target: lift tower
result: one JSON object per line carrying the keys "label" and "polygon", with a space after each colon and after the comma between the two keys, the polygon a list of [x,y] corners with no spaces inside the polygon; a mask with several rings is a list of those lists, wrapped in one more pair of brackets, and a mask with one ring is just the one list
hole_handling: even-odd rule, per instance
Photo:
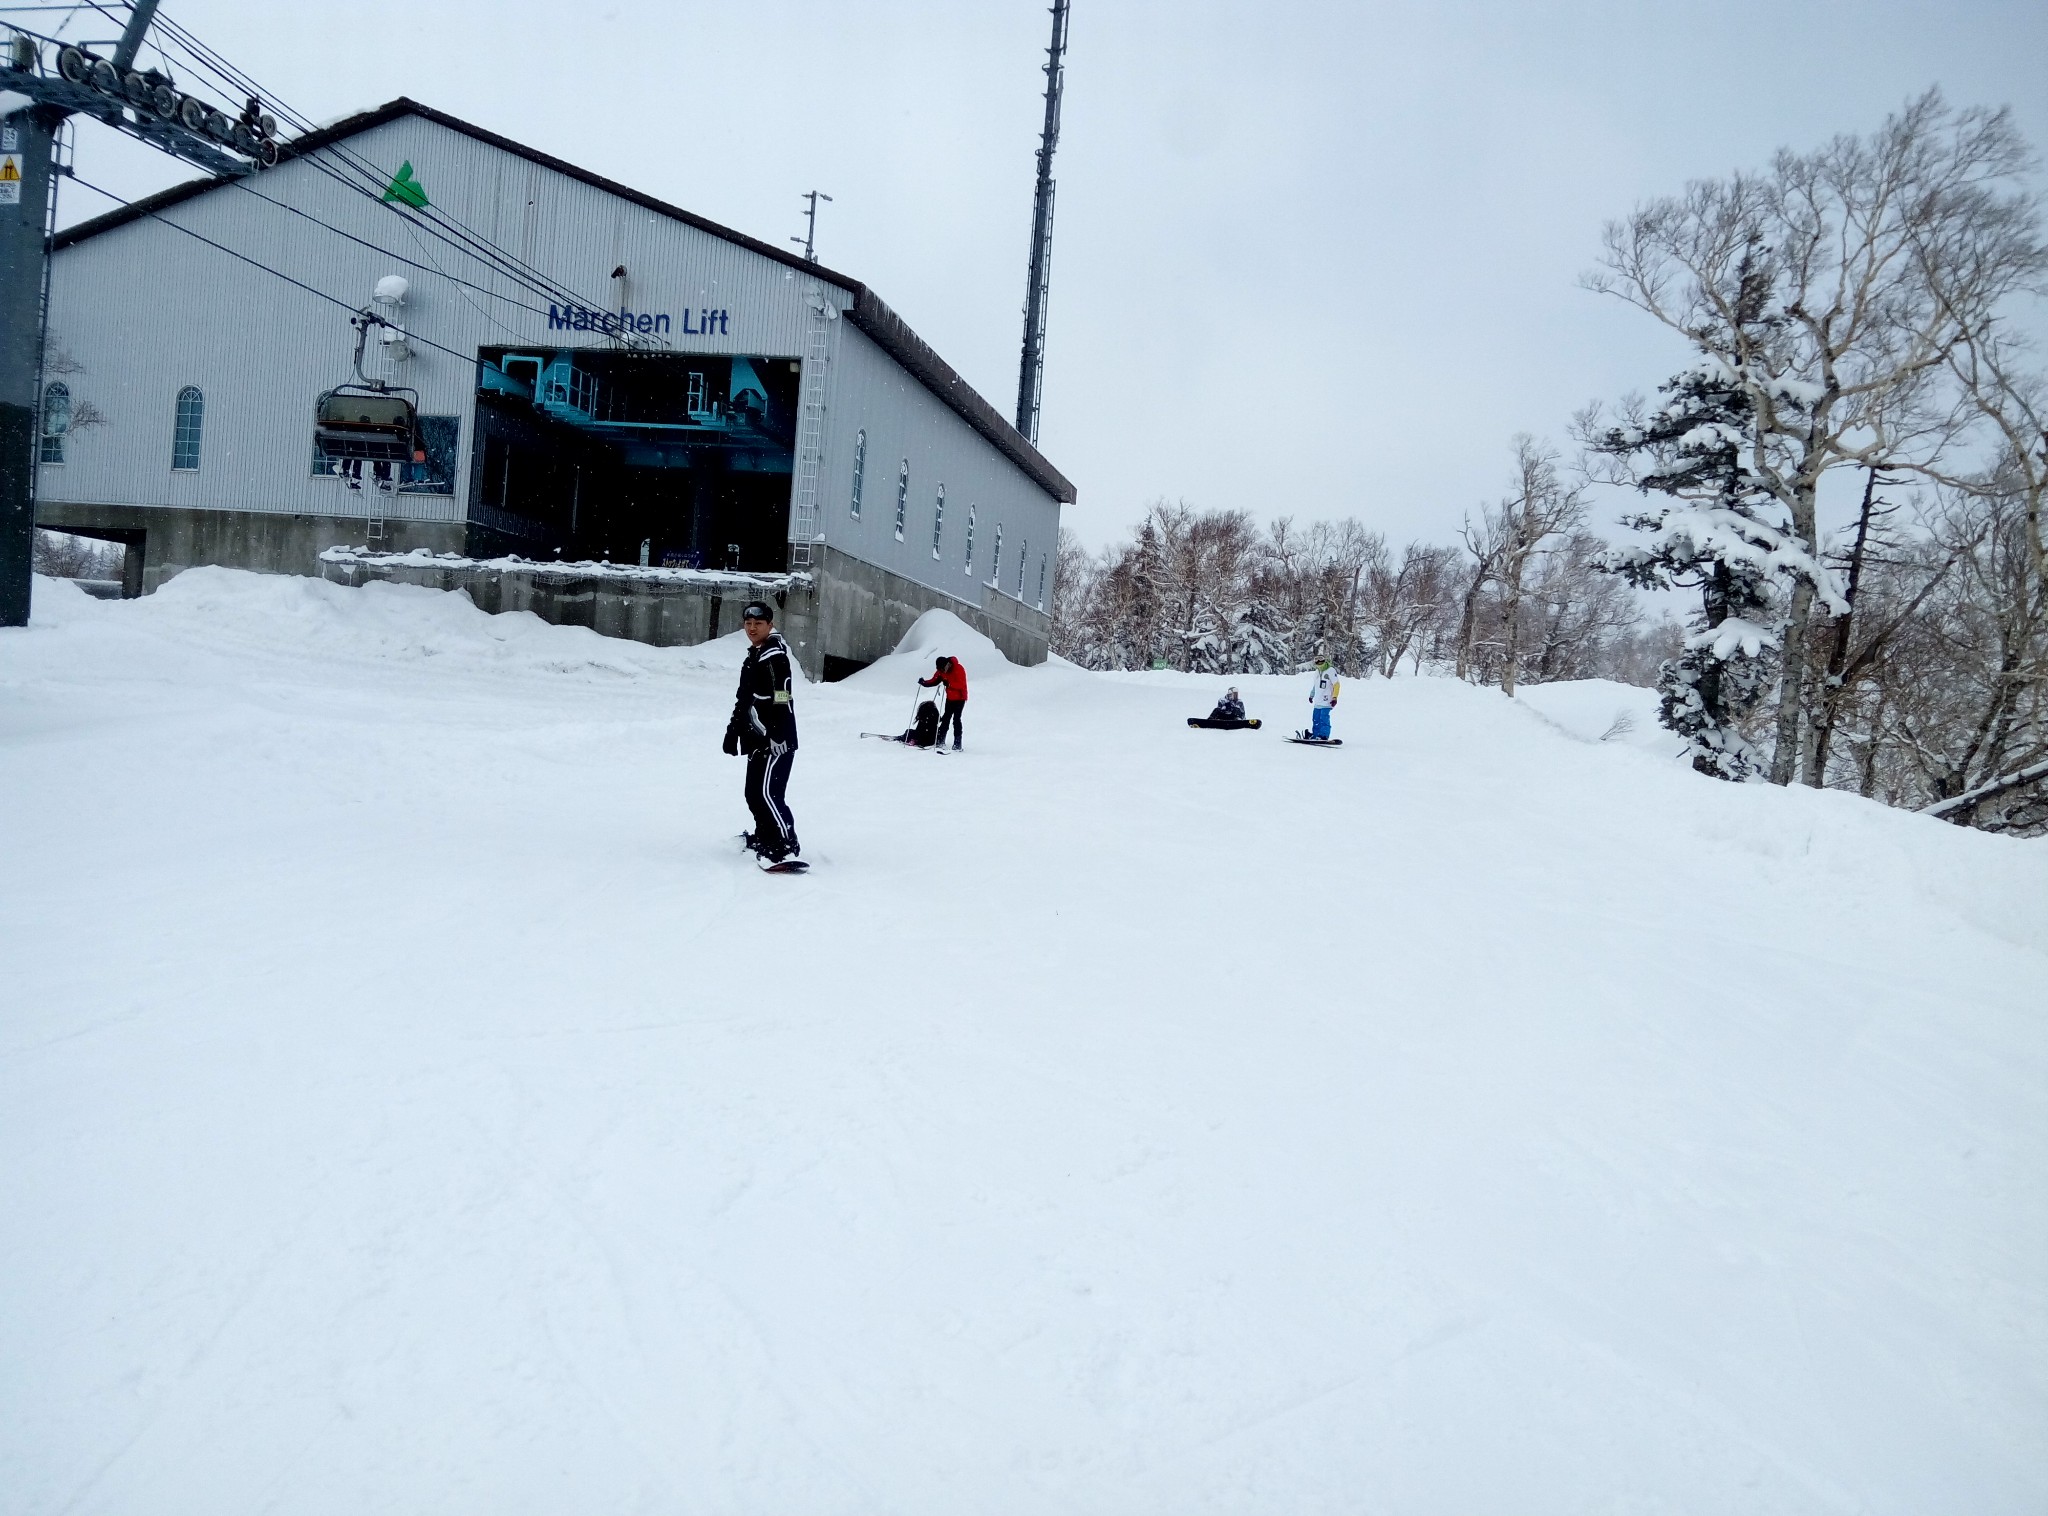
{"label": "lift tower", "polygon": [[1042,386],[1055,188],[1052,172],[1053,157],[1058,138],[1063,80],[1063,59],[1067,44],[1068,0],[1054,0],[1046,76],[1045,111],[1041,145],[1037,153],[1037,174],[1016,415],[1016,429],[1033,444],[1037,443]]}
{"label": "lift tower", "polygon": [[216,175],[238,175],[278,161],[274,122],[252,97],[238,119],[176,89],[166,74],[133,66],[159,0],[134,0],[122,35],[108,58],[15,25],[0,46],[0,93],[26,97],[28,103],[0,116],[0,627],[27,625],[30,606],[35,471],[41,446],[42,400],[39,387],[56,132],[68,115],[88,115]]}

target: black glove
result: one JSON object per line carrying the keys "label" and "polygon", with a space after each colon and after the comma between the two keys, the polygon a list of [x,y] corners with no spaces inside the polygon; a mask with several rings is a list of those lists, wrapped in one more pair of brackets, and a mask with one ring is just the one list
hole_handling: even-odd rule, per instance
{"label": "black glove", "polygon": [[729,726],[724,735],[722,746],[725,754],[731,756],[738,756],[740,749],[739,733],[737,728]]}

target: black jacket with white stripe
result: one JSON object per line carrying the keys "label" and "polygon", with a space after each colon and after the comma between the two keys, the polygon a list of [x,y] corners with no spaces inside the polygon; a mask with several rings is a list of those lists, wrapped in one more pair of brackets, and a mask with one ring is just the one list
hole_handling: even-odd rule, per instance
{"label": "black jacket with white stripe", "polygon": [[793,751],[797,746],[797,729],[794,714],[794,665],[789,649],[779,633],[772,632],[762,643],[749,649],[741,669],[733,713],[727,731],[738,736],[741,749],[750,752],[770,742],[780,742]]}

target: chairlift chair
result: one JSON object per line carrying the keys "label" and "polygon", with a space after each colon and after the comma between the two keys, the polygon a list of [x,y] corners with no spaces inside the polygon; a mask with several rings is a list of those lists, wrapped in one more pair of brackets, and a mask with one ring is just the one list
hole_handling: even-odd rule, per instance
{"label": "chairlift chair", "polygon": [[368,379],[363,373],[363,356],[369,328],[387,325],[375,311],[363,310],[351,319],[356,332],[353,382],[345,382],[321,394],[315,402],[315,445],[322,459],[338,464],[349,459],[384,463],[411,463],[421,458],[418,423],[418,396],[415,390]]}
{"label": "chairlift chair", "polygon": [[418,449],[417,393],[413,390],[345,384],[320,394],[316,403],[315,442],[322,457],[327,460],[358,459],[408,463],[415,460]]}

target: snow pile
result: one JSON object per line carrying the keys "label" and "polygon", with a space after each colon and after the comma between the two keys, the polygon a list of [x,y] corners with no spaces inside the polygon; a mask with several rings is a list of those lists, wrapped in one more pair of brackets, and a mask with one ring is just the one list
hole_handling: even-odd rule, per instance
{"label": "snow pile", "polygon": [[[0,1300],[0,1510],[404,1510],[2013,1512],[2048,1506],[2048,1018],[2048,851],[1827,795],[1710,783],[1630,740],[1600,741],[1623,691],[1550,687],[1519,701],[1438,679],[1348,682],[1329,753],[1277,740],[1306,716],[1306,682],[1010,669],[963,628],[928,618],[887,665],[799,696],[803,743],[791,791],[812,874],[762,877],[738,855],[740,765],[719,752],[740,645],[661,651],[475,610],[458,596],[194,571],[143,602],[103,603],[39,582],[34,627],[0,634],[0,782],[17,803],[0,819]],[[902,726],[910,678],[957,651],[977,683],[963,756],[857,739]],[[1265,732],[1189,731],[1227,681],[1241,688]]]}
{"label": "snow pile", "polygon": [[936,608],[922,613],[899,641],[895,651],[862,669],[845,682],[858,689],[901,688],[907,681],[925,678],[932,673],[936,657],[943,654],[961,659],[970,680],[970,701],[983,682],[1002,679],[1017,669],[987,636],[971,627],[952,612]]}

